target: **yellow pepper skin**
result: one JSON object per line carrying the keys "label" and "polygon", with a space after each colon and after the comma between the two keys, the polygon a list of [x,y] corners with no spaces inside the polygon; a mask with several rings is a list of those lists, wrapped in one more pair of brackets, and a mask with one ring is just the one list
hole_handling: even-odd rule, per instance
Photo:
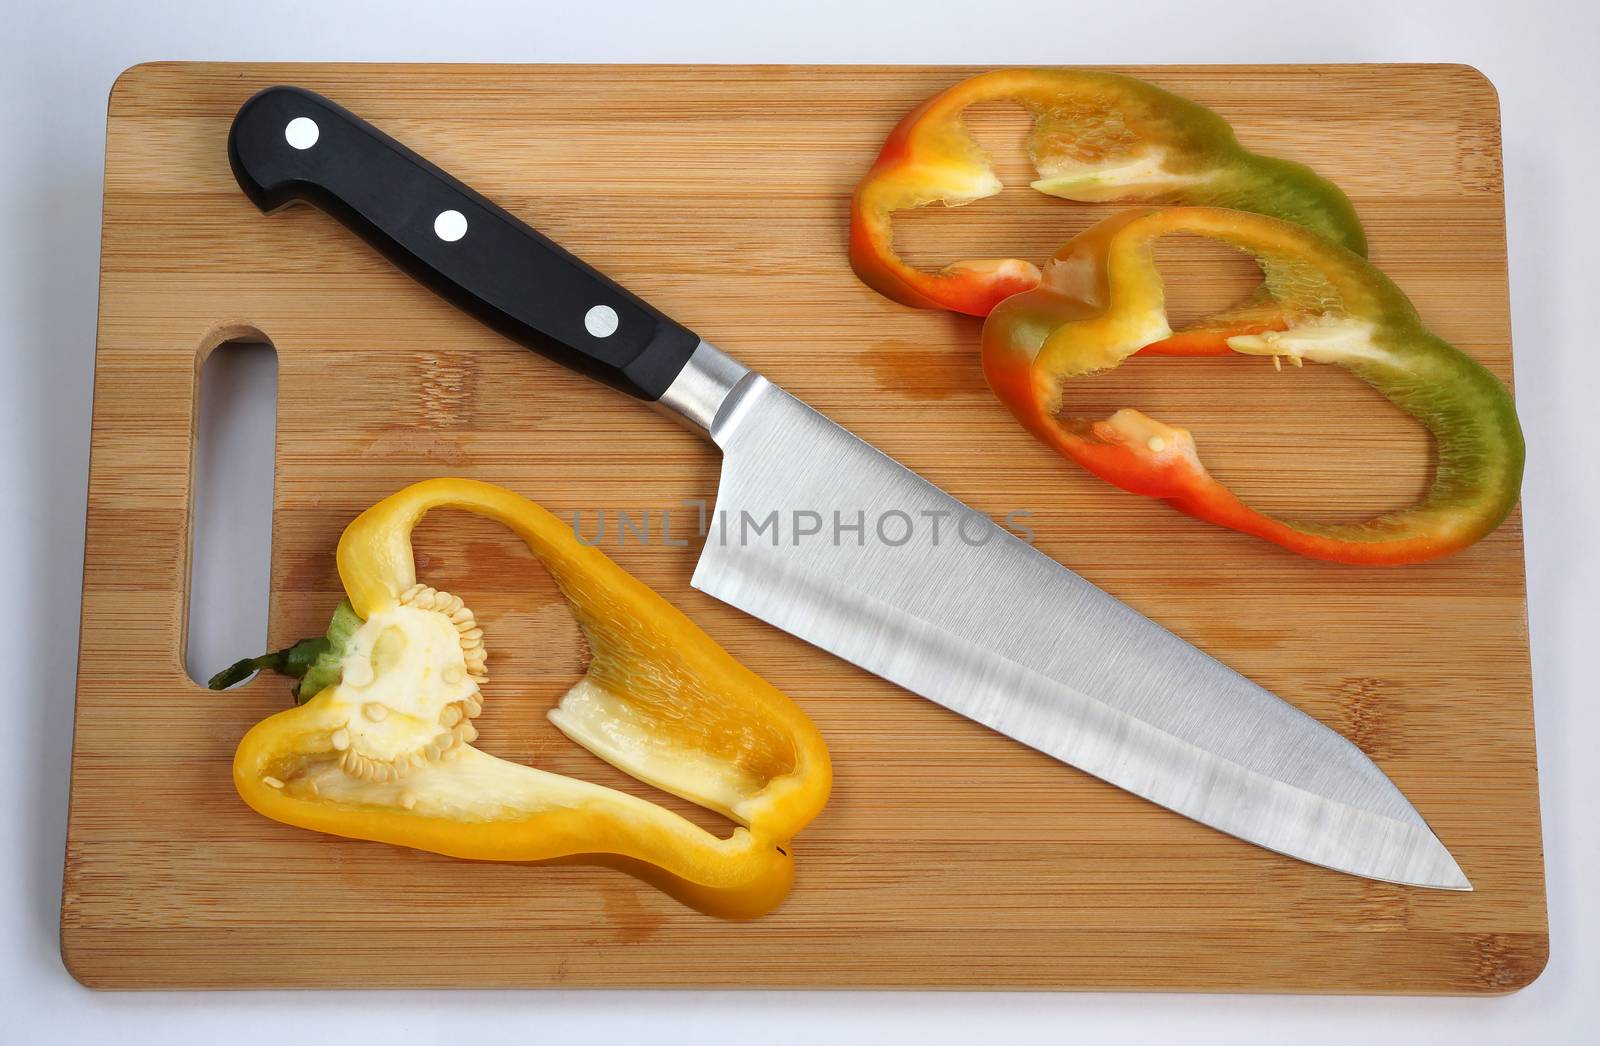
{"label": "yellow pepper skin", "polygon": [[[730,656],[680,612],[597,550],[578,541],[566,524],[537,505],[503,488],[472,480],[437,479],[410,486],[368,509],[345,530],[338,547],[338,570],[350,602],[363,621],[343,661],[341,678],[303,704],[271,716],[249,730],[236,751],[233,780],[243,801],[268,818],[315,831],[406,846],[464,859],[517,862],[575,859],[622,868],[704,912],[730,918],[755,917],[783,901],[794,879],[789,840],[824,808],[831,784],[830,758],[819,732],[796,704]],[[549,715],[577,743],[638,779],[729,817],[739,826],[722,839],[662,807],[628,794],[496,758],[471,746],[483,667],[481,631],[459,600],[416,584],[411,531],[428,511],[443,507],[467,510],[499,521],[518,535],[551,573],[587,639],[592,657],[587,673]]]}

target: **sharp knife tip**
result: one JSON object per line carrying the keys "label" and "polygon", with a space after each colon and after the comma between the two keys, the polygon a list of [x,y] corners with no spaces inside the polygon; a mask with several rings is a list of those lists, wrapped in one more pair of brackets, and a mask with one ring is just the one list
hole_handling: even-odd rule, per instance
{"label": "sharp knife tip", "polygon": [[1466,893],[1474,892],[1474,887],[1464,875],[1447,881],[1417,883],[1413,885],[1425,888]]}
{"label": "sharp knife tip", "polygon": [[1334,870],[1402,886],[1467,893],[1476,890],[1450,852],[1439,838],[1425,827],[1419,827],[1411,836],[1410,845],[1399,852],[1391,850],[1382,861],[1350,865],[1325,864]]}
{"label": "sharp knife tip", "polygon": [[1417,881],[1414,885],[1429,888],[1462,892],[1474,892],[1474,887],[1443,843],[1435,835],[1432,840],[1436,850],[1437,864],[1425,881]]}

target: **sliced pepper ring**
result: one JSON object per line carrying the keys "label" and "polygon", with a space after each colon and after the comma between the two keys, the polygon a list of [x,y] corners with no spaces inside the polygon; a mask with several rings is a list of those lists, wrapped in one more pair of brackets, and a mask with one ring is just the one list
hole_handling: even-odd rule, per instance
{"label": "sliced pepper ring", "polygon": [[1031,186],[1042,193],[1080,202],[1139,201],[1224,207],[1275,216],[1310,228],[1364,256],[1367,240],[1350,201],[1338,188],[1301,164],[1256,154],[1241,147],[1227,121],[1208,108],[1131,77],[1105,72],[1064,69],[1009,69],[974,76],[925,101],[897,124],[852,197],[849,250],[852,265],[864,283],[905,305],[985,316],[1000,300],[1038,285],[1041,273],[1033,263],[1017,258],[957,260],[935,274],[913,268],[895,253],[892,243],[892,213],[939,203],[955,208],[999,193],[1003,189],[990,160],[966,128],[961,116],[972,104],[1010,100],[1027,108],[1035,122],[1026,144],[1039,177]]}
{"label": "sliced pepper ring", "polygon": [[[1098,223],[1068,243],[1049,264],[1040,286],[1001,302],[983,325],[983,364],[990,386],[1018,419],[1041,440],[1102,478],[1128,491],[1165,500],[1188,515],[1260,537],[1314,558],[1360,564],[1408,563],[1442,556],[1468,546],[1500,525],[1517,501],[1524,459],[1523,440],[1510,393],[1487,369],[1425,329],[1405,294],[1363,257],[1301,226],[1256,214],[1212,208],[1130,210]],[[1252,509],[1209,474],[1201,463],[1191,434],[1126,408],[1099,422],[1062,416],[1065,381],[1112,368],[1139,351],[1181,355],[1235,353],[1333,364],[1346,368],[1427,427],[1434,439],[1437,461],[1432,487],[1418,504],[1356,523],[1328,525],[1279,519]],[[1154,262],[1154,241],[1179,232],[1214,239],[1250,253],[1264,269],[1266,295],[1244,313],[1223,313],[1176,333],[1167,324],[1163,282]]]}
{"label": "sliced pepper ring", "polygon": [[[568,525],[530,501],[492,484],[446,478],[419,483],[377,503],[348,526],[338,545],[338,567],[350,604],[362,622],[340,654],[338,679],[301,705],[273,715],[252,728],[237,747],[234,784],[251,808],[285,824],[471,859],[521,862],[573,857],[622,867],[705,912],[731,917],[758,916],[782,902],[793,880],[789,840],[822,809],[828,795],[832,772],[825,745],[812,723],[789,699],[735,660],[669,603],[574,535]],[[588,642],[592,660],[585,675],[549,714],[555,725],[585,748],[634,777],[730,818],[739,826],[724,839],[657,805],[629,794],[500,759],[472,747],[485,663],[481,632],[460,600],[417,583],[410,533],[427,512],[440,506],[463,509],[497,520],[516,533],[551,573]]]}

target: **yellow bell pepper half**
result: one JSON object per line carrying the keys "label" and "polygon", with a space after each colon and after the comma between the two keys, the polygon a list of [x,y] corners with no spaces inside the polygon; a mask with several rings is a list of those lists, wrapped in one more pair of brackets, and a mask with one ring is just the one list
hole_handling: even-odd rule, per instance
{"label": "yellow bell pepper half", "polygon": [[[789,840],[821,811],[830,792],[831,765],[824,741],[810,720],[791,700],[734,659],[679,611],[539,506],[501,487],[457,478],[416,483],[371,507],[346,528],[338,547],[338,569],[353,613],[333,649],[324,648],[318,662],[336,669],[309,701],[260,721],[241,740],[234,762],[234,782],[245,803],[273,820],[338,836],[379,841],[466,859],[517,862],[570,858],[621,867],[706,913],[735,918],[763,915],[784,900],[794,879]],[[660,806],[628,794],[497,758],[472,746],[487,673],[482,630],[460,599],[417,583],[411,531],[428,511],[441,506],[468,510],[503,523],[523,540],[554,577],[587,640],[592,657],[586,674],[548,714],[553,723],[577,743],[635,778],[730,818],[738,827],[723,839]]]}

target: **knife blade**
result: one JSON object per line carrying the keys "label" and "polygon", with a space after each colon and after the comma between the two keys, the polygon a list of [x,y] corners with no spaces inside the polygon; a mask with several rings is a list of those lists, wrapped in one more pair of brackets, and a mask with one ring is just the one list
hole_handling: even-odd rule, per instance
{"label": "knife blade", "polygon": [[312,91],[280,86],[261,91],[242,106],[229,133],[229,161],[245,194],[263,211],[304,200],[328,212],[435,291],[510,338],[661,409],[707,435],[724,454],[716,506],[692,582],[696,588],[992,729],[1184,816],[1270,850],[1339,871],[1414,886],[1470,891],[1470,883],[1422,816],[1379,768],[1345,738],[1113,598],[983,515],[958,501],[642,301],[488,200],[356,116]]}

